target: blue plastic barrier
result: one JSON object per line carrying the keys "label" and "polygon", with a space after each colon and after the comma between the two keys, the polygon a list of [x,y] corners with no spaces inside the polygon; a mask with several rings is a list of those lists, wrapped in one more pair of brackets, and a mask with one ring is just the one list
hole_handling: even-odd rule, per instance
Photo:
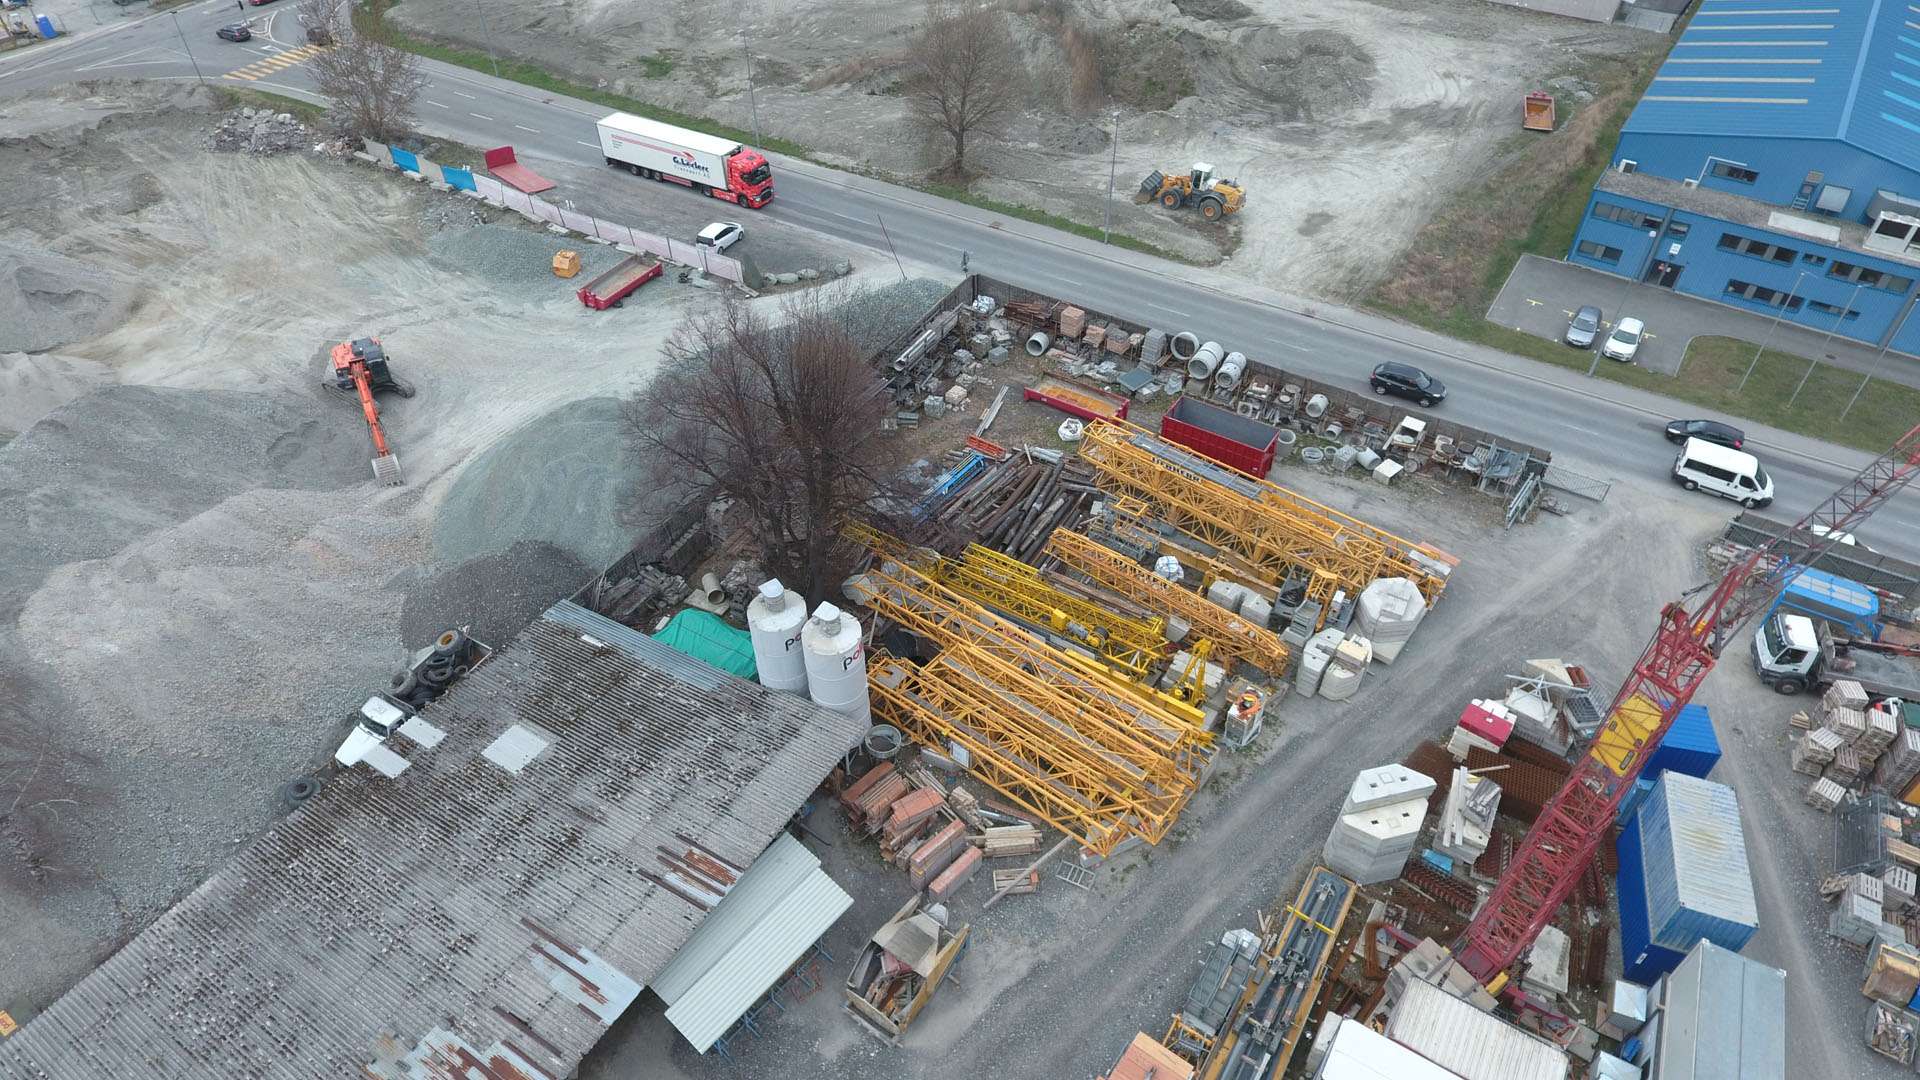
{"label": "blue plastic barrier", "polygon": [[404,171],[416,172],[420,171],[417,158],[414,153],[402,149],[396,146],[389,149],[395,166]]}
{"label": "blue plastic barrier", "polygon": [[445,182],[455,188],[468,191],[478,191],[472,171],[468,169],[442,166],[442,172]]}

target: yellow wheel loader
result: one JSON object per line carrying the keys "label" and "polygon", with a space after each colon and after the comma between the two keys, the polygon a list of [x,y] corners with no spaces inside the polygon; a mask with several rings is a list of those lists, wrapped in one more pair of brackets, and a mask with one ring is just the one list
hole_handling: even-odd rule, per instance
{"label": "yellow wheel loader", "polygon": [[1195,163],[1188,174],[1169,174],[1158,171],[1152,172],[1142,181],[1140,201],[1157,201],[1166,208],[1198,207],[1203,218],[1211,223],[1240,210],[1245,200],[1244,188],[1236,182],[1215,178],[1213,165],[1206,163]]}

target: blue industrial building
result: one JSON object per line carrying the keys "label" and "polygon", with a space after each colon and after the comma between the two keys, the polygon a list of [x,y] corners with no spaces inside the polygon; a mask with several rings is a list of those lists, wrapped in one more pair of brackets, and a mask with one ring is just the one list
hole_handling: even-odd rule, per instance
{"label": "blue industrial building", "polygon": [[1920,291],[1920,0],[1704,0],[1623,128],[1611,167],[1597,183],[1568,257],[1573,262],[1845,336],[1870,346],[1920,355],[1920,318],[1910,317]]}

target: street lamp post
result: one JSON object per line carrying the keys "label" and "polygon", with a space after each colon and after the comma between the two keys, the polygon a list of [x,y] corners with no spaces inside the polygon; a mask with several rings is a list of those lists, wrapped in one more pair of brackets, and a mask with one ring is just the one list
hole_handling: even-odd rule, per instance
{"label": "street lamp post", "polygon": [[201,85],[205,85],[204,75],[198,67],[197,60],[193,55],[179,23],[178,16],[178,9],[169,12],[172,16],[174,26]]}
{"label": "street lamp post", "polygon": [[1736,389],[1736,394],[1741,393],[1756,368],[1760,358],[1789,306],[1790,307],[1800,285],[1809,271],[1802,270],[1783,302],[1754,356]]}
{"label": "street lamp post", "polygon": [[[1835,315],[1833,324],[1823,341],[1820,351],[1824,355],[1838,326],[1865,285],[1863,281],[1857,284],[1845,303]],[[1790,409],[1809,380],[1812,373],[1818,366],[1818,358],[1812,358],[1809,367],[1787,403]]]}
{"label": "street lamp post", "polygon": [[1111,115],[1112,125],[1109,183],[1105,212],[1105,224],[1103,230],[1103,243],[1110,243],[1110,239],[1112,208],[1117,167],[1118,123],[1118,110],[1114,109]]}
{"label": "street lamp post", "polygon": [[484,0],[478,0],[476,6],[481,16],[483,23],[483,30],[487,39],[488,49],[493,75],[499,79],[500,74],[494,40],[495,35],[492,28],[490,15]]}
{"label": "street lamp post", "polygon": [[[1615,326],[1623,315],[1626,303],[1638,281],[1632,276],[1628,276],[1626,288],[1616,306]],[[1590,364],[1587,374],[1590,378],[1595,375],[1601,358],[1604,353],[1604,339],[1595,347],[1593,359]],[[1658,231],[1648,233],[1657,241]]]}
{"label": "street lamp post", "polygon": [[1906,311],[1890,333],[1876,356],[1875,361],[1864,376],[1860,385],[1838,418],[1844,421],[1873,377],[1890,348],[1893,341],[1904,327],[1913,310],[1910,304]]}

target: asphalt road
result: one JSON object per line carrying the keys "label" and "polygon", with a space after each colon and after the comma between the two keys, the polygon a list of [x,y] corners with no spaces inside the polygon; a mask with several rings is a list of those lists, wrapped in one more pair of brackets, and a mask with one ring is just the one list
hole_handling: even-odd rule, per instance
{"label": "asphalt road", "polygon": [[[887,184],[776,157],[776,199],[760,214],[925,265],[958,271],[963,250],[975,270],[1102,310],[1175,330],[1190,329],[1260,359],[1328,381],[1361,384],[1373,364],[1390,358],[1421,366],[1444,381],[1452,393],[1440,411],[1463,422],[1553,450],[1557,462],[1602,479],[1659,482],[1666,478],[1673,452],[1658,434],[1667,419],[1697,412],[1686,405],[1330,305],[1314,304],[1241,281],[1229,271],[1195,269],[1114,248]],[[18,58],[0,59],[0,93],[17,93],[89,78],[195,79],[254,88],[318,101],[305,68],[297,63],[248,80],[225,77],[303,41],[291,3],[248,9],[258,36],[244,45],[218,40],[213,30],[244,15],[228,0],[207,1],[27,50]],[[600,160],[593,123],[606,109],[449,65],[426,62],[431,81],[417,109],[424,132],[477,147],[513,143],[521,159],[537,169],[542,159],[592,164]],[[1777,481],[1776,516],[1796,516],[1815,505],[1868,460],[1864,453],[1745,424],[1751,445]],[[1859,536],[1875,548],[1920,561],[1920,492],[1910,492],[1884,508]]]}

